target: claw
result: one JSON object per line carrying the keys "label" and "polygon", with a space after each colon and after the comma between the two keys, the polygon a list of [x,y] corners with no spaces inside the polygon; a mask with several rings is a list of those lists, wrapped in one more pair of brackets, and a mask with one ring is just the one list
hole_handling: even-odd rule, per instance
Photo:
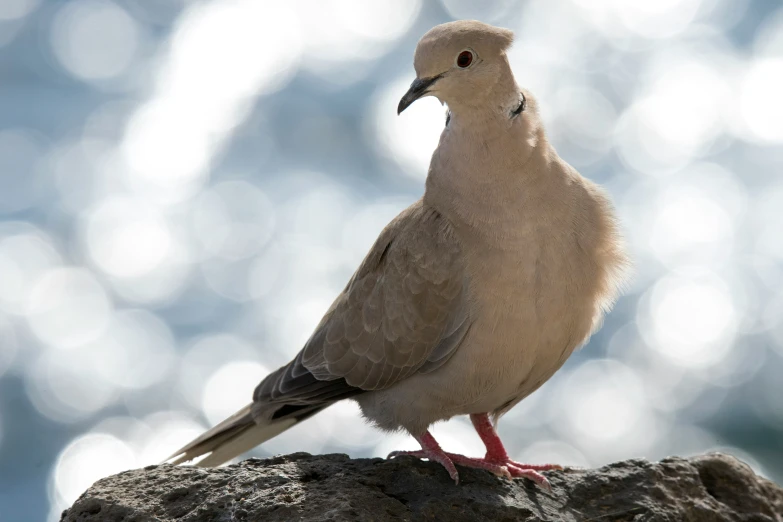
{"label": "claw", "polygon": [[426,458],[431,461],[440,463],[446,470],[449,474],[450,478],[454,480],[455,484],[459,484],[459,476],[455,466],[447,454],[438,447],[437,449],[431,448],[409,451],[403,450],[393,451],[386,457],[390,459],[399,456],[411,456],[422,459]]}
{"label": "claw", "polygon": [[488,471],[497,476],[509,479],[517,477],[528,478],[544,490],[552,493],[552,487],[549,481],[539,471],[562,470],[561,466],[553,464],[532,465],[520,463],[509,459],[506,452],[485,416],[472,416],[482,438],[487,444],[488,452],[484,458],[474,458],[452,453],[444,452],[429,432],[416,437],[423,449],[419,450],[402,450],[390,452],[387,458],[391,459],[399,456],[410,456],[440,463],[447,471],[455,484],[459,484],[459,476],[455,465],[459,465]]}

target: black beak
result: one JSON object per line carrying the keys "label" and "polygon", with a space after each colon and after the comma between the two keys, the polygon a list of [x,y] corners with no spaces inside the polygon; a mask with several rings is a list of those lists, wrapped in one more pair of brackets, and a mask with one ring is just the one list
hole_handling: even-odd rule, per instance
{"label": "black beak", "polygon": [[439,79],[440,79],[442,75],[438,75],[433,77],[421,79],[418,78],[413,81],[408,91],[402,98],[399,103],[397,110],[398,115],[418,99],[428,93],[427,89]]}

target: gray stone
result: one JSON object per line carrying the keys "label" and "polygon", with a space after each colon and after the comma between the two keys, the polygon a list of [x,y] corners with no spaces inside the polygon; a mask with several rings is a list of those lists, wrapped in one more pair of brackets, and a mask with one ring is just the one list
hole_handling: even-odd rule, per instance
{"label": "gray stone", "polygon": [[754,474],[747,465],[728,455],[710,454],[686,459],[673,457],[654,464],[644,460],[624,461],[593,470],[571,469],[546,473],[554,489],[550,494],[526,480],[509,481],[478,470],[460,468],[461,485],[454,485],[440,465],[406,457],[391,459],[353,459],[341,454],[315,456],[301,453],[267,459],[250,459],[235,465],[214,469],[162,465],[124,472],[95,482],[62,516],[62,521],[118,521],[129,522],[154,521],[377,521],[560,521],[637,522],[656,521],[689,522],[708,521],[783,522],[783,488]]}

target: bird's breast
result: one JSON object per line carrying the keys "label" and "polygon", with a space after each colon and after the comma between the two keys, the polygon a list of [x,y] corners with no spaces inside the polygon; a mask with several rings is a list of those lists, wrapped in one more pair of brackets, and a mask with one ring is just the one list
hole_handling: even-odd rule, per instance
{"label": "bird's breast", "polygon": [[495,250],[486,246],[475,250],[467,256],[472,297],[475,301],[475,320],[465,346],[466,360],[482,360],[482,365],[469,370],[482,391],[481,406],[492,406],[495,410],[512,399],[524,397],[549,378],[590,334],[594,317],[599,307],[591,280],[595,276],[588,267],[595,266],[578,247],[555,240],[552,235],[542,231],[538,234],[534,232],[525,242],[528,247],[515,250]]}

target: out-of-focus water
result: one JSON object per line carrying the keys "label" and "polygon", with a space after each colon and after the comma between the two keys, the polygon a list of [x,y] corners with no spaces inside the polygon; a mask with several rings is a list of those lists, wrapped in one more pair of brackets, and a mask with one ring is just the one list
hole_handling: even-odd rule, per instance
{"label": "out-of-focus water", "polygon": [[[444,108],[428,97],[398,117],[395,108],[414,75],[411,61],[416,40],[432,25],[458,18],[476,18],[517,31],[511,59],[519,82],[537,95],[550,137],[563,158],[608,189],[616,202],[636,264],[636,278],[599,333],[547,384],[502,419],[500,433],[518,460],[592,466],[630,457],[656,458],[719,449],[733,452],[772,479],[783,481],[783,98],[783,6],[777,1],[717,0],[623,1],[619,0],[495,1],[354,0],[273,2],[254,0],[3,0],[0,4],[0,520],[52,520],[97,478],[155,462],[247,402],[256,382],[296,353],[386,222],[421,194],[430,155],[444,122]],[[381,434],[363,423],[353,402],[338,404],[255,451],[256,455],[301,451],[373,456],[416,446],[410,437]],[[462,418],[435,427],[434,434],[449,450],[480,454],[481,443]]]}

